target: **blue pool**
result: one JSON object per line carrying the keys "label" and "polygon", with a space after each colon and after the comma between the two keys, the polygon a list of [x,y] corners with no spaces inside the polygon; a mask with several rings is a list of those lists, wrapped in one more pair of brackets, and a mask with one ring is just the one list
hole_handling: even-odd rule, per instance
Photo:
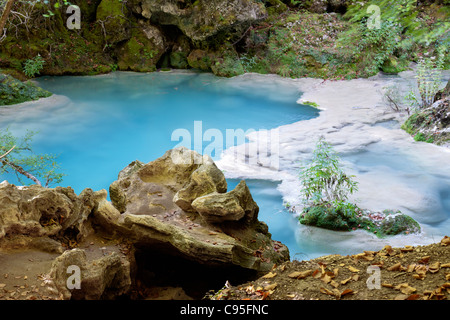
{"label": "blue pool", "polygon": [[[8,126],[13,133],[20,136],[28,129],[38,131],[33,144],[36,152],[58,154],[60,166],[66,175],[61,185],[70,186],[78,193],[88,187],[95,190],[106,189],[117,177],[118,172],[131,162],[137,159],[143,162],[149,162],[161,156],[168,150],[178,145],[180,141],[173,141],[172,134],[178,128],[196,134],[194,124],[201,122],[200,136],[210,129],[218,130],[225,134],[226,129],[258,130],[275,128],[282,125],[316,117],[319,113],[316,109],[295,103],[301,93],[295,86],[279,86],[275,83],[259,87],[253,84],[236,86],[233,82],[207,73],[152,73],[146,74],[118,72],[106,75],[90,77],[45,77],[37,79],[40,86],[56,94],[67,97],[51,102],[26,105],[10,113],[3,114],[0,123],[1,128]],[[284,210],[281,194],[277,191],[275,182],[252,180],[248,184],[260,208],[260,219],[266,221],[274,238],[287,244],[294,255],[297,249],[293,230],[288,230],[295,228],[294,218]],[[16,184],[16,178],[12,175],[0,177]],[[209,154],[215,159],[220,159],[220,150],[215,150],[214,154]],[[229,180],[230,191],[239,181]],[[203,142],[202,148],[207,147],[210,142],[200,138]],[[192,150],[199,137],[192,137]]]}

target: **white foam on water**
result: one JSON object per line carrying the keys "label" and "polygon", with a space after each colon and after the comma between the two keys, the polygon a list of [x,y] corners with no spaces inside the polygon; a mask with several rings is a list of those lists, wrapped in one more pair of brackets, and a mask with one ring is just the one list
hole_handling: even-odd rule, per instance
{"label": "white foam on water", "polygon": [[266,82],[275,82],[281,89],[284,83],[288,86],[295,85],[303,95],[298,98],[298,103],[309,101],[316,102],[321,110],[319,117],[282,126],[272,130],[278,130],[279,146],[268,151],[271,157],[278,157],[279,167],[275,168],[267,162],[266,149],[251,153],[261,144],[261,131],[248,135],[249,142],[226,150],[216,165],[224,171],[227,178],[265,179],[279,181],[278,189],[282,193],[284,201],[296,207],[297,211],[301,211],[298,174],[300,165],[310,158],[318,138],[323,136],[341,156],[347,173],[355,174],[360,188],[350,200],[356,201],[360,207],[373,210],[398,209],[414,218],[421,224],[422,230],[421,234],[399,235],[380,239],[370,233],[360,230],[352,232],[339,232],[301,225],[296,229],[297,242],[304,248],[311,248],[309,255],[316,255],[334,253],[356,253],[365,250],[380,250],[386,243],[394,246],[431,244],[450,234],[449,209],[439,195],[441,191],[450,188],[450,149],[422,142],[415,142],[412,137],[396,126],[385,127],[376,124],[388,121],[404,121],[406,115],[391,112],[384,104],[382,98],[382,88],[388,85],[394,85],[399,88],[407,88],[413,84],[413,73],[407,72],[397,77],[384,78],[379,76],[368,79],[358,79],[346,81],[324,81],[317,79],[284,79],[273,75],[267,76],[252,74],[234,78],[229,81],[239,87],[262,86]]}

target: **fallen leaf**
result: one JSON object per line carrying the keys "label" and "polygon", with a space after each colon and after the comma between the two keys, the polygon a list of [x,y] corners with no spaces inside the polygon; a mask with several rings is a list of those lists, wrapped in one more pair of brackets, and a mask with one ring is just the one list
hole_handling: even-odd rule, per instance
{"label": "fallen leaf", "polygon": [[446,264],[441,264],[441,268],[450,268],[450,263],[444,263]]}
{"label": "fallen leaf", "polygon": [[436,262],[431,265],[430,265],[428,270],[432,273],[435,273],[439,271],[440,267],[440,262],[438,262],[440,261]]}
{"label": "fallen leaf", "polygon": [[6,285],[7,284],[1,283],[0,284],[0,289],[5,287]]}
{"label": "fallen leaf", "polygon": [[450,288],[450,283],[445,283],[440,287],[446,288]]}
{"label": "fallen leaf", "polygon": [[427,267],[423,265],[420,265],[416,266],[416,270],[415,268],[416,273],[425,275],[427,271]]}
{"label": "fallen leaf", "polygon": [[318,279],[318,277],[319,279],[322,275],[318,269],[314,270],[314,271],[312,275],[313,277]]}
{"label": "fallen leaf", "polygon": [[277,287],[277,283],[273,283],[273,284],[268,285],[264,287],[264,290],[269,291],[273,290]]}
{"label": "fallen leaf", "polygon": [[262,278],[266,279],[270,279],[275,277],[277,274],[275,273],[269,272],[269,273],[263,276]]}
{"label": "fallen leaf", "polygon": [[334,293],[328,289],[326,288],[321,287],[320,290],[320,292],[328,295],[334,295]]}
{"label": "fallen leaf", "polygon": [[413,294],[409,296],[406,300],[418,300],[420,297],[421,296],[417,294]]}
{"label": "fallen leaf", "polygon": [[343,285],[347,284],[351,279],[352,281],[352,277],[350,277],[346,279],[341,281],[342,286]]}
{"label": "fallen leaf", "polygon": [[352,272],[357,273],[360,271],[360,270],[351,266],[349,266],[348,269],[349,270]]}
{"label": "fallen leaf", "polygon": [[396,286],[395,289],[399,290],[404,294],[410,295],[411,294],[417,290],[409,285],[408,283],[403,283]]}
{"label": "fallen leaf", "polygon": [[328,284],[332,279],[328,274],[324,274],[321,279],[324,283]]}
{"label": "fallen leaf", "polygon": [[409,273],[413,272],[414,271],[416,266],[415,264],[411,264],[410,266],[409,264],[406,271]]}
{"label": "fallen leaf", "polygon": [[348,294],[353,294],[354,292],[353,290],[349,289],[345,289],[341,294],[341,296],[344,296]]}
{"label": "fallen leaf", "polygon": [[450,244],[450,237],[446,236],[441,240],[441,244],[442,246],[446,246]]}
{"label": "fallen leaf", "polygon": [[352,280],[357,281],[359,280],[359,276],[360,275],[356,274],[352,276]]}
{"label": "fallen leaf", "polygon": [[396,296],[395,295],[394,300],[406,300],[409,296],[410,295],[400,294]]}
{"label": "fallen leaf", "polygon": [[409,245],[405,246],[406,247],[399,249],[403,252],[410,252],[414,250],[414,247]]}
{"label": "fallen leaf", "polygon": [[413,274],[413,278],[417,280],[424,280],[426,276],[425,274]]}
{"label": "fallen leaf", "polygon": [[386,269],[389,271],[400,271],[402,267],[401,263],[399,262],[388,268]]}
{"label": "fallen leaf", "polygon": [[313,271],[311,270],[305,270],[307,271],[299,272],[294,272],[288,275],[288,277],[297,279],[301,279],[305,278],[310,275],[311,275]]}
{"label": "fallen leaf", "polygon": [[381,283],[381,286],[388,288],[394,288],[394,286],[392,284],[388,283]]}
{"label": "fallen leaf", "polygon": [[422,259],[417,262],[420,264],[427,264],[429,262],[430,256],[425,256],[421,258]]}
{"label": "fallen leaf", "polygon": [[335,288],[337,288],[339,285],[339,283],[335,282],[337,281],[331,280],[330,285],[334,287]]}
{"label": "fallen leaf", "polygon": [[247,294],[252,294],[256,291],[253,285],[246,287],[245,290]]}
{"label": "fallen leaf", "polygon": [[334,277],[337,277],[339,273],[339,269],[337,268],[336,267],[333,271]]}

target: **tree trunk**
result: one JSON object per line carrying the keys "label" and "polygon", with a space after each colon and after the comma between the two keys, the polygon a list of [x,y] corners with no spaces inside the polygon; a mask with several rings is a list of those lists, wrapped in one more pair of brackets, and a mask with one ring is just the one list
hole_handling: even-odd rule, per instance
{"label": "tree trunk", "polygon": [[8,0],[6,4],[2,14],[0,18],[0,36],[4,35],[3,34],[3,30],[5,26],[9,15],[11,10],[14,3],[14,0]]}

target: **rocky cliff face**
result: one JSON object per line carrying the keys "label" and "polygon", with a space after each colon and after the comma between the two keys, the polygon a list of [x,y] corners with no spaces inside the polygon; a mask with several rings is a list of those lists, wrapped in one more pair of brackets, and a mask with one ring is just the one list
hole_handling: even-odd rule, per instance
{"label": "rocky cliff face", "polygon": [[[271,239],[267,225],[257,219],[259,209],[244,181],[227,193],[227,184],[223,174],[209,157],[184,148],[170,150],[162,157],[147,164],[135,161],[121,171],[117,179],[110,187],[111,202],[107,200],[106,190],[96,192],[87,189],[77,196],[70,187],[49,189],[38,186],[14,186],[5,181],[0,185],[0,251],[12,249],[35,250],[63,254],[53,262],[49,277],[59,297],[66,299],[107,299],[126,294],[138,283],[146,282],[149,286],[155,285],[155,272],[157,281],[168,278],[170,273],[176,271],[170,278],[182,282],[187,278],[182,273],[189,269],[192,273],[187,279],[194,278],[198,282],[219,281],[222,286],[226,280],[253,277],[268,271],[276,264],[289,260],[289,250],[282,244]],[[66,285],[68,275],[66,269],[74,265],[83,270],[82,291],[69,290]],[[101,252],[107,248],[104,238],[116,245],[126,245],[127,256],[116,248],[107,256],[93,254],[97,242],[102,244]]]}
{"label": "rocky cliff face", "polygon": [[264,5],[260,2],[249,0],[233,0],[229,1],[219,0],[182,1],[178,0],[160,1],[146,0],[148,1],[132,1],[132,7],[134,12],[151,21],[162,26],[169,25],[178,27],[183,34],[193,41],[203,41],[209,38],[216,36],[220,33],[239,30],[244,31],[250,24],[266,18],[267,14]]}

